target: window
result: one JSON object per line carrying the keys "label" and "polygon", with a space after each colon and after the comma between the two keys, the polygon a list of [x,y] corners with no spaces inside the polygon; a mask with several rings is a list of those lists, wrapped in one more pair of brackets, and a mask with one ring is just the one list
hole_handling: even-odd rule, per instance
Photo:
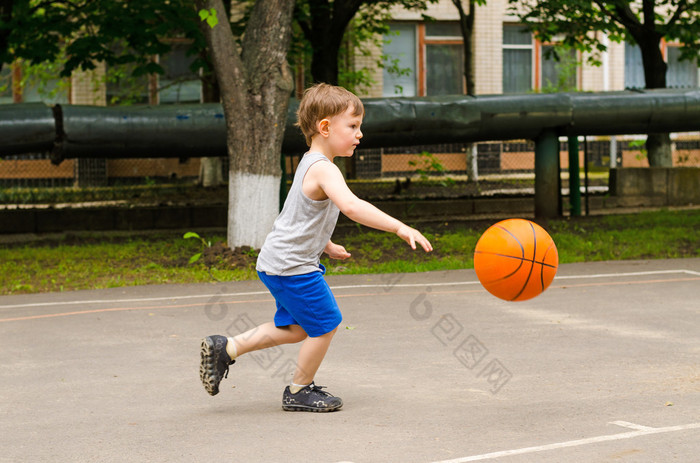
{"label": "window", "polygon": [[[577,87],[576,79],[577,75],[577,59],[576,50],[554,45],[541,45],[542,58],[541,63],[541,78],[540,87],[542,90],[561,91],[574,91]],[[553,56],[550,52],[556,52],[558,59]]]}
{"label": "window", "polygon": [[393,23],[390,27],[390,34],[385,37],[384,52],[386,57],[383,73],[383,97],[400,96],[417,96],[416,81],[416,24]]}
{"label": "window", "polygon": [[624,82],[625,88],[634,89],[645,88],[645,78],[641,50],[638,45],[625,42],[625,59]]}
{"label": "window", "polygon": [[434,45],[426,44],[426,74],[430,77],[426,79],[426,94],[431,96],[435,95],[464,94],[464,76],[463,72],[464,66],[464,57],[461,45]]}
{"label": "window", "polygon": [[165,74],[160,76],[158,84],[159,92],[159,104],[170,103],[199,103],[201,100],[201,81],[197,73],[191,72],[190,67],[196,57],[187,55],[189,46],[185,44],[173,44],[171,52],[160,59],[160,65],[164,68]]}
{"label": "window", "polygon": [[533,90],[533,64],[534,42],[532,36],[525,26],[517,25],[503,24],[503,93],[521,93]]}
{"label": "window", "polygon": [[[666,81],[667,88],[681,88],[698,87],[698,67],[697,60],[680,60],[681,48],[680,44],[669,44],[662,42],[662,50],[665,54],[667,64]],[[625,43],[625,88],[644,88],[646,87],[641,50],[637,44]]]}
{"label": "window", "polygon": [[69,100],[70,79],[53,77],[59,73],[55,63],[47,62],[33,65],[17,61],[13,63],[4,63],[0,72],[0,104],[8,104],[18,102],[42,102],[48,104],[66,104]]}
{"label": "window", "polygon": [[439,21],[424,23],[390,23],[390,34],[385,37],[384,54],[386,58],[383,76],[383,96],[428,96],[454,94],[464,94],[464,73],[463,40],[458,22]]}
{"label": "window", "polygon": [[22,91],[22,101],[27,103],[30,102],[42,102],[48,104],[67,104],[69,100],[68,95],[68,81],[59,79],[49,79],[45,81],[35,81],[32,79],[27,81]]}
{"label": "window", "polygon": [[425,91],[427,96],[457,94],[464,94],[464,64],[463,41],[459,24],[455,22],[433,22],[425,24],[425,58],[426,62]]}
{"label": "window", "polygon": [[679,45],[671,45],[669,44],[666,49],[667,61],[668,66],[667,70],[666,79],[667,87],[674,88],[681,88],[698,87],[698,69],[697,60],[680,60],[681,48]]}
{"label": "window", "polygon": [[11,64],[4,63],[0,72],[0,104],[8,104],[13,103],[12,76],[12,68]]}
{"label": "window", "polygon": [[[106,71],[105,80],[107,105],[132,104],[148,104],[150,102],[150,81],[148,75],[133,76],[133,72],[136,64],[130,63],[125,64],[106,64]],[[126,53],[126,44],[115,44],[111,47],[116,56]]]}
{"label": "window", "polygon": [[532,35],[525,25],[503,24],[503,42],[502,89],[503,93],[526,93],[534,90],[553,91],[571,91],[577,88],[578,63],[576,51],[556,43],[542,43],[534,39]]}
{"label": "window", "polygon": [[107,98],[108,104],[166,104],[197,103],[201,101],[201,81],[198,75],[190,70],[190,66],[195,58],[187,55],[189,45],[185,43],[173,43],[171,52],[166,55],[159,57],[159,63],[164,70],[164,75],[145,75],[134,77],[132,73],[134,68],[134,64],[108,66],[107,73]]}

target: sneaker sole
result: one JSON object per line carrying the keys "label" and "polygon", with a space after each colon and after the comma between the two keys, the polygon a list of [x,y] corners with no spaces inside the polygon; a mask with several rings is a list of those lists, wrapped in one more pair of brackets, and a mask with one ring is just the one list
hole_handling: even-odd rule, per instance
{"label": "sneaker sole", "polygon": [[329,412],[333,412],[342,409],[342,404],[338,406],[331,408],[320,408],[301,405],[283,405],[282,408],[284,411],[301,412],[318,412],[322,413]]}
{"label": "sneaker sole", "polygon": [[214,354],[214,344],[211,338],[207,337],[202,340],[201,346],[200,375],[200,379],[206,391],[213,396],[219,393],[219,382],[217,382],[215,377],[208,373],[216,370],[216,360]]}

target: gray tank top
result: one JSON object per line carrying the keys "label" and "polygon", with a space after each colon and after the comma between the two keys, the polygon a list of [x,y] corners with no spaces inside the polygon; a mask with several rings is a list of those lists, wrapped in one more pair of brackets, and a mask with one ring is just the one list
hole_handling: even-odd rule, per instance
{"label": "gray tank top", "polygon": [[330,162],[323,154],[308,151],[303,157],[298,166],[289,192],[283,208],[273,225],[272,230],[267,236],[258,257],[256,270],[271,275],[287,276],[305,274],[320,270],[320,258],[335,228],[339,214],[339,208],[329,199],[318,201],[308,198],[302,191],[303,180],[310,166],[317,162]]}

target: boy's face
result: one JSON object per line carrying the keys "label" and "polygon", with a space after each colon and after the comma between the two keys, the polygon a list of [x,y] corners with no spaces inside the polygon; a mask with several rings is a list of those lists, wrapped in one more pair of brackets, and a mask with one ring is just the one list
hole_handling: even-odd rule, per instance
{"label": "boy's face", "polygon": [[344,112],[328,119],[329,120],[328,129],[329,133],[328,140],[334,156],[341,156],[348,157],[353,155],[354,151],[363,135],[360,128],[362,123],[362,116],[353,115],[354,111],[353,105],[350,105]]}

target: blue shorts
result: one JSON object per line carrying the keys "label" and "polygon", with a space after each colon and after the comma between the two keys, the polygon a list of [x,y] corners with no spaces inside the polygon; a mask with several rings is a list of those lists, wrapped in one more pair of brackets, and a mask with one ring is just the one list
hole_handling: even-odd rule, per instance
{"label": "blue shorts", "polygon": [[259,277],[274,297],[276,301],[277,311],[274,317],[274,322],[277,327],[300,325],[310,337],[317,337],[333,331],[342,322],[342,316],[336,301],[330,289],[323,276],[325,269],[321,264],[322,272],[314,272],[306,274],[290,276],[279,276],[269,275],[263,272],[258,272]]}

